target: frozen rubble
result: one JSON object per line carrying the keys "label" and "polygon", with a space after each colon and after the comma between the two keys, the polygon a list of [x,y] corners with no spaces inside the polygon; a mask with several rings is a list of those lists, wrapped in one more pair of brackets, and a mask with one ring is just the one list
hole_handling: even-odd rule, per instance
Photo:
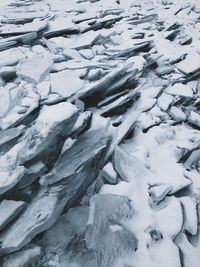
{"label": "frozen rubble", "polygon": [[22,61],[17,65],[16,69],[17,73],[16,71],[17,76],[29,82],[38,83],[45,79],[46,75],[47,76],[51,69],[53,65],[53,60],[48,58],[42,57],[40,57],[36,55],[34,55],[33,58],[26,59]]}
{"label": "frozen rubble", "polygon": [[143,1],[123,0],[21,0],[1,0],[0,6],[0,266],[5,267],[189,267],[199,267],[200,255],[200,67],[199,31],[200,3],[196,0],[147,0]]}

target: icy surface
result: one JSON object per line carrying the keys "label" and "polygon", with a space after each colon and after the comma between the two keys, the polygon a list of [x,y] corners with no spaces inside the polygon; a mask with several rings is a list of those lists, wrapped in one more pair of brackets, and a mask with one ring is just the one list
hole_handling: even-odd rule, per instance
{"label": "icy surface", "polygon": [[199,267],[200,257],[200,101],[200,4],[198,0],[144,0],[42,0],[1,0],[0,5],[0,196],[0,266],[11,267],[189,267]]}

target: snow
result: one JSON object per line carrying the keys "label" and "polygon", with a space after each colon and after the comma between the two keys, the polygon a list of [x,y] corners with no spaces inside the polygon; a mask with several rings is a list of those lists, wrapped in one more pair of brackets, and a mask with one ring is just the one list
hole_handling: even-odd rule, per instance
{"label": "snow", "polygon": [[191,54],[193,55],[188,55],[185,60],[184,60],[177,64],[177,68],[182,72],[186,74],[189,74],[194,72],[195,71],[200,69],[200,55],[198,54]]}
{"label": "snow", "polygon": [[197,234],[198,220],[197,208],[197,204],[194,199],[193,199],[189,197],[181,197],[180,200],[183,207],[184,217],[185,217],[183,227],[183,229],[192,235],[196,235]]}
{"label": "snow", "polygon": [[10,92],[8,88],[6,87],[0,87],[0,108],[1,106],[0,113],[0,118],[5,116],[8,111],[9,111],[10,103]]}
{"label": "snow", "polygon": [[36,129],[43,135],[43,137],[47,136],[50,128],[51,129],[56,124],[58,124],[63,121],[68,119],[69,118],[74,114],[77,112],[77,108],[73,105],[69,103],[65,102],[55,105],[51,106],[43,106],[42,110],[41,110],[39,115],[37,119]]}
{"label": "snow", "polygon": [[187,97],[191,97],[193,96],[193,92],[191,87],[190,86],[178,83],[176,83],[176,84],[166,89],[166,91],[168,94],[175,95],[183,96]]}
{"label": "snow", "polygon": [[[0,4],[0,144],[0,212],[12,203],[0,220],[9,220],[9,225],[1,229],[0,240],[3,245],[0,249],[1,261],[9,266],[35,264],[39,266],[104,267],[198,267],[200,246],[199,206],[200,198],[200,137],[199,133],[200,123],[199,101],[200,91],[199,81],[200,63],[200,25],[199,20],[200,6],[198,0],[144,0],[82,0],[6,1],[2,0]],[[88,154],[83,134],[89,130],[92,137],[95,129],[106,137],[99,141],[93,136],[98,147],[102,145],[102,150],[98,155]],[[25,222],[31,222],[32,214],[40,224],[32,225],[31,233],[26,235],[26,240],[15,230],[15,221],[22,232],[27,230]],[[68,167],[70,176],[65,179],[66,171],[56,180],[64,168],[61,158],[69,157],[75,156]],[[17,213],[14,208],[18,199],[28,203],[25,213]],[[53,226],[45,220],[50,214],[55,222]],[[44,209],[38,200],[42,195],[46,201]],[[30,209],[32,205],[37,208],[33,215]],[[70,199],[67,204],[63,202],[70,194]],[[16,214],[15,220],[9,219]],[[14,241],[13,233],[18,236]],[[88,168],[92,171],[87,176]],[[110,142],[104,144],[108,137]],[[35,247],[36,243],[42,247]],[[79,165],[78,169],[73,166]]]}
{"label": "snow", "polygon": [[38,83],[40,82],[47,76],[53,65],[53,63],[52,59],[47,58],[38,56],[35,55],[33,58],[26,59],[22,61],[18,64],[16,68],[17,70],[17,75],[22,78],[30,82]]}
{"label": "snow", "polygon": [[25,58],[25,53],[24,55],[25,49],[16,48],[13,48],[0,52],[0,67],[11,65],[15,65],[16,64],[21,60]]}
{"label": "snow", "polygon": [[24,25],[20,25],[13,27],[13,25],[9,25],[4,28],[2,32],[1,30],[1,34],[10,34],[15,33],[13,34],[22,33],[33,32],[37,32],[42,30],[47,27],[47,21],[43,20],[42,21],[37,19],[36,19],[32,21],[34,22],[27,23]]}
{"label": "snow", "polygon": [[51,82],[51,92],[60,94],[63,98],[69,97],[74,94],[78,91],[83,87],[84,83],[74,71],[69,70],[65,70],[60,72],[51,74],[50,76]]}
{"label": "snow", "polygon": [[89,32],[81,34],[81,35],[76,38],[74,42],[70,45],[70,48],[77,49],[86,48],[94,44],[95,40],[101,35],[97,32],[93,31],[89,31]]}
{"label": "snow", "polygon": [[162,110],[166,111],[169,107],[171,103],[172,103],[174,98],[172,98],[174,97],[165,93],[163,93],[158,99],[158,105]]}

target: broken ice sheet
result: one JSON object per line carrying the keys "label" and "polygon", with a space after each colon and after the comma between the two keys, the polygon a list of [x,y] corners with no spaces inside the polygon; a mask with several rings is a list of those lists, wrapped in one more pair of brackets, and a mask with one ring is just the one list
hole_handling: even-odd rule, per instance
{"label": "broken ice sheet", "polygon": [[8,111],[9,111],[10,103],[10,92],[8,88],[4,87],[0,87],[0,108],[1,106],[0,113],[0,118],[5,116]]}
{"label": "broken ice sheet", "polygon": [[48,30],[45,32],[44,32],[43,36],[47,38],[55,36],[63,35],[65,33],[75,32],[79,32],[79,28],[74,24],[70,18],[66,17],[59,16],[57,15],[51,20],[50,21],[48,25]]}
{"label": "broken ice sheet", "polygon": [[200,55],[198,54],[190,54],[192,55],[188,55],[184,60],[177,64],[177,68],[182,72],[185,74],[190,74],[195,72],[199,70],[200,70]]}
{"label": "broken ice sheet", "polygon": [[36,55],[31,58],[27,59],[26,59],[22,61],[18,64],[16,68],[17,72],[17,76],[22,78],[30,82],[37,83],[41,82],[48,74],[51,69],[53,65],[53,60],[45,57],[37,56]]}
{"label": "broken ice sheet", "polygon": [[185,48],[180,45],[165,39],[162,39],[162,37],[158,36],[157,37],[155,40],[155,46],[159,54],[162,55],[162,59],[168,62],[175,62],[183,58],[187,51]]}
{"label": "broken ice sheet", "polygon": [[[69,244],[77,235],[81,235],[85,230],[87,225],[89,210],[87,206],[78,206],[78,207],[70,209],[67,214],[62,215],[54,225],[47,231],[46,232],[43,237],[42,242],[47,251],[53,253],[51,252],[56,252],[58,248],[64,252],[64,250]],[[56,235],[56,240],[55,237],[55,233]]]}
{"label": "broken ice sheet", "polygon": [[[199,90],[198,79],[200,71],[198,60],[200,51],[199,46],[200,30],[199,15],[200,8],[198,1],[178,0],[133,1],[111,0],[26,1],[0,0],[0,16],[2,37],[0,41],[0,82],[2,87],[0,91],[0,124],[1,128],[0,139],[1,149],[0,154],[1,186],[0,191],[2,202],[8,199],[13,203],[23,200],[29,202],[25,213],[16,213],[9,209],[4,213],[17,215],[1,230],[2,252],[8,254],[0,259],[10,267],[24,265],[71,267],[180,267],[181,264],[198,266],[199,234],[197,207],[200,199],[199,155]],[[119,116],[115,114],[118,109],[116,98],[121,97],[123,107],[127,107],[122,98],[135,91],[139,98]],[[65,101],[74,103],[81,113],[74,115],[62,124],[62,118],[71,112],[66,105]],[[108,152],[104,159],[106,165],[98,169],[97,163],[106,147]],[[97,129],[85,141],[82,134],[91,128]],[[28,63],[23,69],[23,77],[15,70],[24,62]],[[108,119],[98,115],[98,110],[101,106],[107,113]],[[45,65],[47,60],[55,61],[50,71]],[[105,138],[107,132],[112,135],[111,147]],[[91,198],[89,221],[87,227],[88,205]],[[73,203],[75,209],[66,212]],[[85,196],[84,190],[92,183]],[[107,128],[101,136],[101,128]],[[37,64],[33,67],[38,58],[42,59]],[[48,230],[55,219],[55,225]],[[22,250],[16,253],[9,253],[16,250]],[[92,196],[100,191],[100,195]]]}
{"label": "broken ice sheet", "polygon": [[191,112],[188,119],[191,123],[199,127],[200,127],[200,114],[196,112],[192,111]]}
{"label": "broken ice sheet", "polygon": [[197,234],[198,222],[197,205],[196,201],[193,199],[189,197],[181,197],[180,199],[183,209],[184,214],[184,218],[183,229],[188,233],[192,235],[196,235]]}
{"label": "broken ice sheet", "polygon": [[21,211],[22,211],[25,206],[25,203],[21,201],[4,200],[0,202],[0,229],[3,229],[7,224],[18,216]]}
{"label": "broken ice sheet", "polygon": [[[105,133],[104,129],[100,130],[93,130],[91,129],[80,136],[72,146],[67,150],[62,153],[55,164],[55,165],[51,172],[50,172],[45,176],[42,179],[46,182],[50,184],[56,183],[64,178],[70,177],[75,172],[83,165],[95,158],[99,153],[105,146],[105,139],[107,138],[103,138],[103,134]],[[66,162],[66,160],[69,160],[69,164],[63,166],[63,162]]]}
{"label": "broken ice sheet", "polygon": [[89,47],[93,45],[95,41],[100,35],[98,32],[93,31],[89,31],[89,32],[82,34],[76,38],[74,42],[70,45],[70,48],[76,49],[80,49]]}
{"label": "broken ice sheet", "polygon": [[16,34],[20,34],[32,32],[37,32],[42,30],[46,28],[47,26],[47,21],[43,20],[41,20],[35,19],[33,22],[27,23],[23,25],[16,25],[14,28],[12,23],[10,26],[9,24],[4,27],[2,31],[0,31],[0,35]]}
{"label": "broken ice sheet", "polygon": [[[76,120],[78,111],[75,106],[69,103],[60,103],[53,106],[44,106],[35,122],[25,133],[21,140],[16,144],[6,153],[0,157],[0,171],[2,178],[0,181],[0,194],[4,193],[17,184],[22,178],[25,174],[25,167],[21,165],[27,161],[32,159],[42,153],[48,146],[54,142],[58,142],[56,136],[63,135],[68,135],[72,128]],[[47,155],[45,159],[48,159]]]}
{"label": "broken ice sheet", "polygon": [[74,94],[82,88],[84,84],[84,81],[80,79],[78,75],[73,71],[69,70],[65,70],[60,72],[51,74],[50,76],[51,82],[51,92],[53,93],[57,93],[63,97],[64,98],[70,97],[70,96]]}
{"label": "broken ice sheet", "polygon": [[18,63],[21,60],[25,58],[25,53],[27,50],[28,49],[21,47],[23,48],[13,48],[0,52],[0,67],[14,65]]}
{"label": "broken ice sheet", "polygon": [[187,97],[191,97],[193,96],[193,92],[191,87],[187,85],[179,83],[176,83],[176,84],[166,89],[165,92],[169,93],[167,94],[182,96]]}

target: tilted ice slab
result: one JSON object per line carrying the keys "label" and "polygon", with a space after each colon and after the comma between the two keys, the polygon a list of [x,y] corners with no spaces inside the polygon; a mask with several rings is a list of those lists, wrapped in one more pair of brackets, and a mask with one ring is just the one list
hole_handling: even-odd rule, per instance
{"label": "tilted ice slab", "polygon": [[5,192],[17,184],[22,177],[23,177],[25,173],[25,169],[22,165],[27,161],[37,156],[54,143],[58,135],[62,135],[67,136],[70,132],[76,120],[78,111],[76,107],[69,103],[62,103],[52,106],[44,106],[40,112],[39,116],[35,122],[32,127],[30,127],[22,138],[19,143],[12,147],[7,153],[0,157],[0,171],[2,178],[0,181],[0,194]]}

